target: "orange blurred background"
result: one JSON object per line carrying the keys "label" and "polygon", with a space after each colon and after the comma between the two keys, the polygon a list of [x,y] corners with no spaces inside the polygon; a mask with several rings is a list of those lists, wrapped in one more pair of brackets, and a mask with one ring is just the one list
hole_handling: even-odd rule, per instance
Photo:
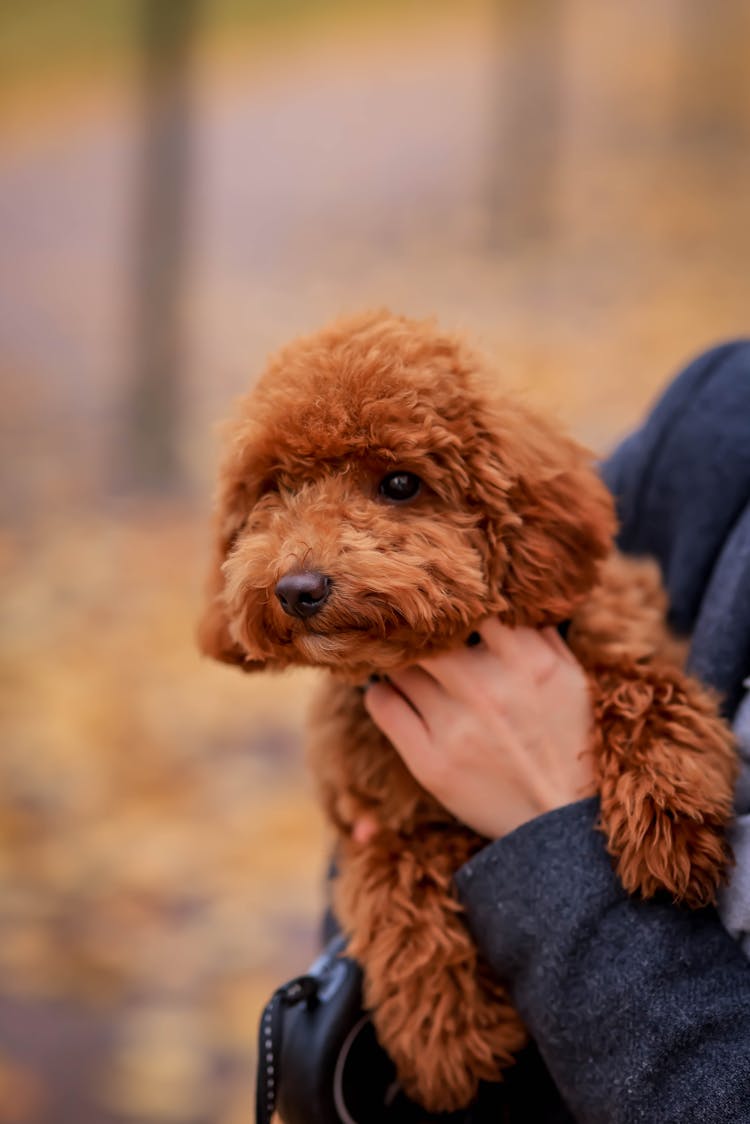
{"label": "orange blurred background", "polygon": [[3,380],[3,734],[0,761],[0,1124],[238,1124],[251,1118],[255,1030],[260,1007],[276,984],[302,970],[316,949],[327,843],[301,764],[300,745],[312,674],[252,678],[199,660],[194,647],[216,448],[212,428],[276,345],[340,313],[380,304],[466,330],[497,359],[498,371],[602,453],[635,423],[666,378],[700,348],[747,330],[750,185],[750,82],[745,61],[750,9],[742,0],[634,0],[626,6],[579,0],[72,0],[0,0],[0,374]]}

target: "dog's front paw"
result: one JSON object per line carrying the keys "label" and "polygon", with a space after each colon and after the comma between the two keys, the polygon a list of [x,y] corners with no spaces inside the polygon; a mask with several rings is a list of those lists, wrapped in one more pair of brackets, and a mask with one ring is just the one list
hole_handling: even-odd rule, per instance
{"label": "dog's front paw", "polygon": [[626,890],[648,898],[660,891],[667,891],[675,901],[693,908],[700,908],[714,903],[731,861],[731,852],[725,834],[731,811],[731,786],[727,783],[720,799],[715,792],[712,800],[700,787],[690,787],[687,765],[678,780],[651,769],[635,768],[605,782],[602,789],[602,827],[608,839],[608,849],[615,859],[617,872]]}
{"label": "dog's front paw", "polygon": [[669,808],[659,807],[651,794],[647,793],[630,808],[623,804],[611,805],[606,811],[603,805],[602,825],[608,838],[608,849],[615,859],[617,874],[626,890],[648,899],[660,891],[667,891],[676,902],[695,908],[714,904],[731,858],[731,853],[725,838],[724,823],[693,819]]}
{"label": "dog's front paw", "polygon": [[731,732],[718,715],[715,702],[699,685],[676,672],[657,671],[646,668],[635,671],[631,680],[605,684],[597,703],[601,808],[601,825],[625,889],[649,897],[666,890],[675,901],[697,909],[713,903],[732,858],[725,834],[731,816],[737,763]]}

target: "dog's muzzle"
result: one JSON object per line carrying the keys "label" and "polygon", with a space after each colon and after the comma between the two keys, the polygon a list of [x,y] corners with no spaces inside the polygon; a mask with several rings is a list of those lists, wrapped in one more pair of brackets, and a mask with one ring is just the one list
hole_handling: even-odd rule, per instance
{"label": "dog's muzzle", "polygon": [[302,571],[285,574],[275,585],[275,594],[284,612],[288,615],[304,619],[314,616],[321,610],[329,598],[331,586],[331,579],[322,573],[314,571]]}

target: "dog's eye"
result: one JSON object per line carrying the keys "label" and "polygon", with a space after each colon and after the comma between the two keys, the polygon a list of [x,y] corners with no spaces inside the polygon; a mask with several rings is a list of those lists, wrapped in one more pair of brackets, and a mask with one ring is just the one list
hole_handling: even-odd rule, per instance
{"label": "dog's eye", "polygon": [[379,494],[390,501],[401,502],[410,500],[416,497],[420,490],[421,486],[420,478],[414,473],[400,471],[391,473],[382,479],[379,486]]}

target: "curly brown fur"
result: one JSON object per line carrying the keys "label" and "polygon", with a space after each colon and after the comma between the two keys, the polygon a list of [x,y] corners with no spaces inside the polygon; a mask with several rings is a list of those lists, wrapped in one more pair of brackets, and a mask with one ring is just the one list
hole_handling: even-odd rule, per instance
{"label": "curly brown fur", "polygon": [[[392,1056],[406,1091],[434,1112],[468,1105],[481,1079],[495,1080],[523,1043],[524,1031],[504,992],[477,957],[451,886],[453,872],[485,841],[461,825],[419,786],[364,711],[359,685],[370,675],[410,664],[419,655],[463,643],[477,621],[493,612],[509,625],[541,626],[571,619],[568,642],[589,675],[596,720],[593,742],[601,804],[601,827],[625,888],[648,897],[664,889],[679,902],[698,907],[713,900],[729,859],[724,837],[736,768],[731,739],[706,692],[681,672],[681,649],[664,628],[665,599],[654,564],[623,559],[613,549],[613,504],[584,450],[516,400],[494,394],[481,361],[460,339],[424,324],[380,313],[341,322],[281,350],[241,406],[230,428],[217,497],[215,554],[200,639],[204,652],[248,670],[304,664],[331,671],[313,715],[311,757],[326,812],[339,833],[341,858],[335,905],[365,974],[365,995],[381,1040]],[[279,578],[307,569],[330,578],[330,597],[316,614],[304,620],[286,614],[274,593]],[[389,504],[378,492],[382,477],[396,470],[417,474],[424,484],[413,501]],[[369,845],[353,846],[351,823],[362,810],[375,811],[381,829]]]}

